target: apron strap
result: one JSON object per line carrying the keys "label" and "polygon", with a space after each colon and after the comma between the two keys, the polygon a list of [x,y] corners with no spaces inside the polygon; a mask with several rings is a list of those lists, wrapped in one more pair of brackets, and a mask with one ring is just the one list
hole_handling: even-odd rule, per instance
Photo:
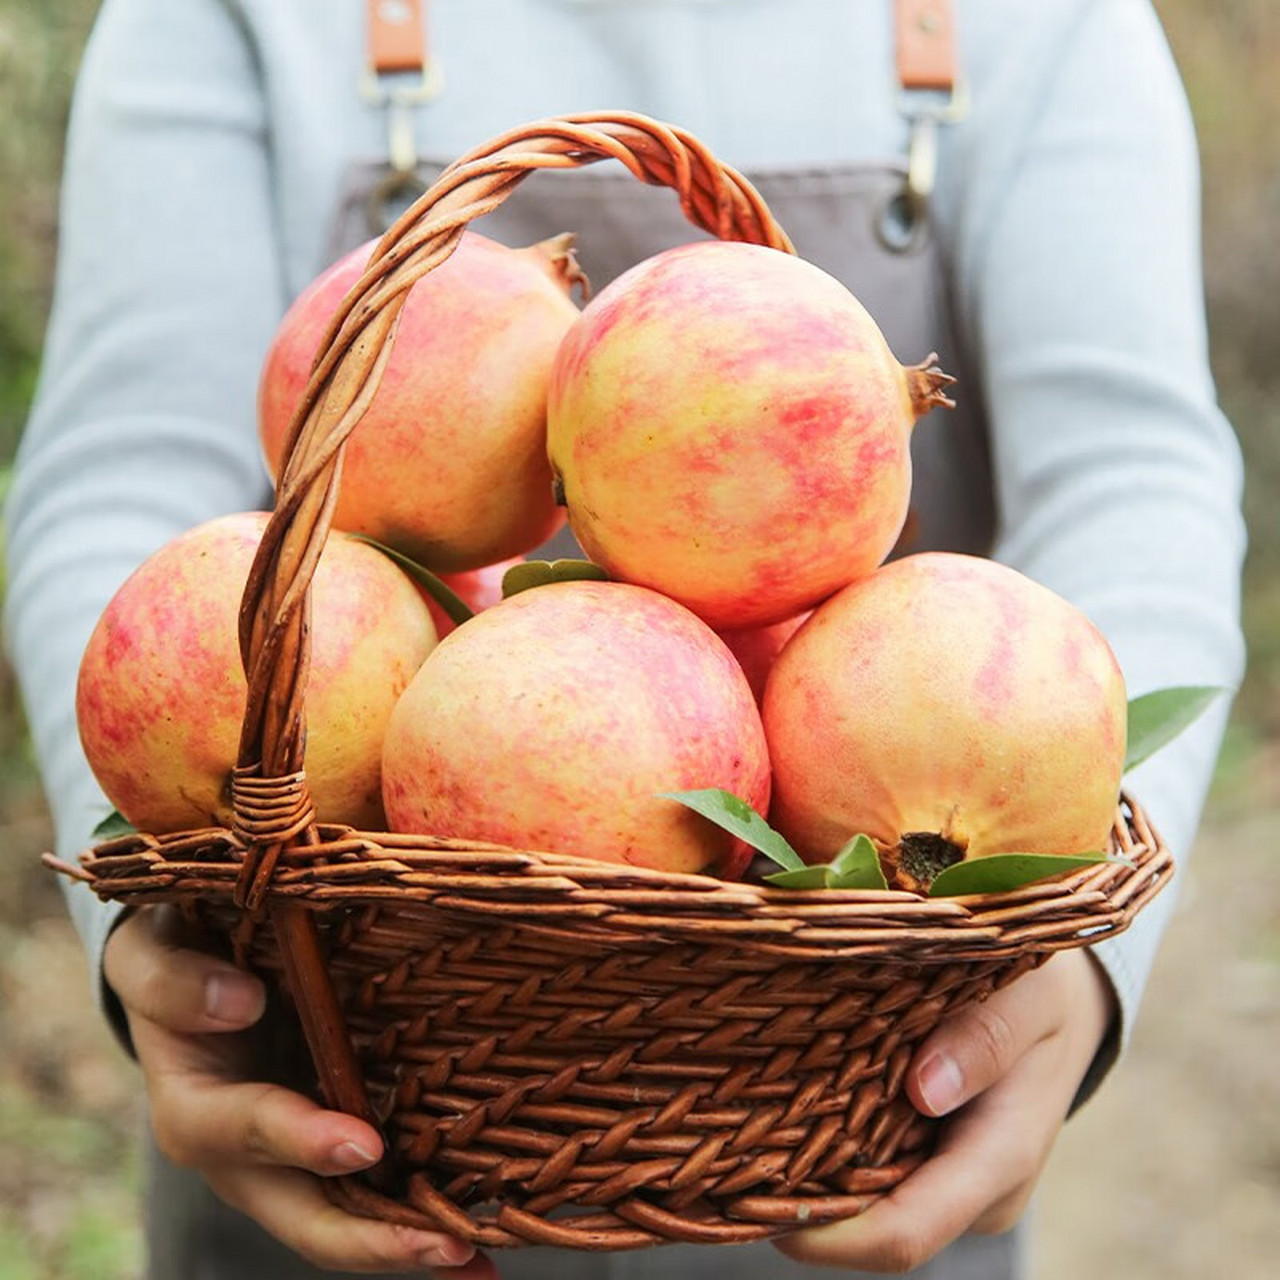
{"label": "apron strap", "polygon": [[[954,14],[952,0],[894,0],[898,79],[902,88],[953,91],[957,82]],[[424,75],[429,64],[427,37],[426,0],[367,0],[369,66],[375,76],[404,72]]]}
{"label": "apron strap", "polygon": [[959,69],[953,0],[893,0],[899,108],[909,125],[908,170],[902,192],[885,209],[876,227],[881,242],[894,252],[906,252],[918,246],[927,226],[928,206],[936,181],[939,126],[960,121],[968,112],[968,97]]}
{"label": "apron strap", "polygon": [[949,94],[954,92],[958,81],[954,9],[952,0],[894,0],[898,82],[903,90],[934,90]]}
{"label": "apron strap", "polygon": [[375,76],[399,73],[415,73],[421,77],[428,65],[425,0],[367,0],[367,37],[370,68]]}
{"label": "apron strap", "polygon": [[389,171],[369,196],[367,206],[369,226],[375,234],[385,230],[393,216],[389,211],[396,200],[404,203],[420,194],[426,187],[417,175],[418,163],[415,134],[415,109],[438,95],[443,84],[438,60],[430,56],[427,29],[426,0],[366,0],[366,59],[360,75],[360,92],[365,101],[386,112]]}

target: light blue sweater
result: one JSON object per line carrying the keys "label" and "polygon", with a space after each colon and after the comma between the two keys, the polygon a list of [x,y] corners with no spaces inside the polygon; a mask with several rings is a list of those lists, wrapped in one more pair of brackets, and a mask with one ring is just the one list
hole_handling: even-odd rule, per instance
{"label": "light blue sweater", "polygon": [[[319,269],[346,164],[385,153],[385,118],[356,92],[363,47],[361,0],[107,0],[85,57],[69,135],[56,296],[39,390],[7,512],[10,570],[6,625],[64,855],[80,849],[108,808],[79,751],[72,700],[78,661],[95,619],[127,573],[175,532],[219,513],[262,505],[268,493],[254,428],[254,390],[263,353],[286,303]],[[995,555],[1072,599],[1101,626],[1118,654],[1132,694],[1171,684],[1237,685],[1243,660],[1238,620],[1240,456],[1216,404],[1207,364],[1199,257],[1197,167],[1188,107],[1147,0],[958,0],[972,115],[944,133],[935,213],[962,329],[976,350],[992,427],[1000,529]],[[527,118],[606,106],[635,108],[685,125],[735,166],[818,166],[902,155],[906,128],[896,109],[889,4],[875,0],[438,0],[431,6],[447,89],[416,117],[420,153],[445,159]],[[1225,705],[1133,776],[1132,785],[1179,856],[1189,851],[1227,711]],[[1097,950],[1119,993],[1127,1032],[1173,895],[1166,894],[1127,935]],[[70,904],[91,956],[97,958],[115,912],[76,888]]]}

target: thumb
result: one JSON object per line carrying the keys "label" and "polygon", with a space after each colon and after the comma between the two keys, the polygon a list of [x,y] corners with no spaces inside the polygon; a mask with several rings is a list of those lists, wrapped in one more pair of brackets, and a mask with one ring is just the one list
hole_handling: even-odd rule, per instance
{"label": "thumb", "polygon": [[259,1020],[265,1008],[266,992],[261,981],[219,958],[184,946],[177,913],[165,908],[143,908],[123,921],[110,936],[103,957],[103,975],[131,1019],[139,1016],[175,1032],[191,1034],[242,1030]]}
{"label": "thumb", "polygon": [[973,1004],[944,1019],[917,1050],[907,1071],[906,1091],[914,1106],[926,1115],[941,1116],[950,1113],[1003,1078],[1033,1045],[1053,1035],[1062,1022],[1061,996],[1054,967],[1060,956],[1039,969],[1024,975],[981,1002]]}

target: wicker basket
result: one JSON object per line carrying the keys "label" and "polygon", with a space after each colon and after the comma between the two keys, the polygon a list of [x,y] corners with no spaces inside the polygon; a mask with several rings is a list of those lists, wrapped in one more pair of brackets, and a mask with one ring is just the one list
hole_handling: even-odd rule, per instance
{"label": "wicker basket", "polygon": [[917,1115],[901,1091],[911,1053],[944,1015],[988,995],[1055,952],[1117,934],[1173,874],[1170,856],[1133,802],[1121,804],[1112,840],[1134,865],[1100,864],[998,896],[932,900],[897,891],[787,891],[457,841],[316,825],[302,772],[310,578],[328,530],[344,441],[377,387],[407,288],[450,255],[467,223],[498,206],[529,172],[617,158],[640,180],[673,187],[690,222],[720,237],[791,248],[752,187],[686,133],[636,115],[613,113],[542,121],[498,138],[454,164],[388,233],[333,324],[296,419],[274,513],[246,587],[240,626],[249,692],[234,788],[234,828],[124,837],[98,846],[73,871],[106,899],[184,905],[229,937],[237,962],[277,975],[296,1005],[325,1101],[380,1125],[389,1155],[373,1173],[325,1182],[336,1200],[359,1213],[448,1231],[490,1247],[536,1244],[621,1250],[670,1241],[742,1242],[860,1213],[928,1156],[935,1123]]}

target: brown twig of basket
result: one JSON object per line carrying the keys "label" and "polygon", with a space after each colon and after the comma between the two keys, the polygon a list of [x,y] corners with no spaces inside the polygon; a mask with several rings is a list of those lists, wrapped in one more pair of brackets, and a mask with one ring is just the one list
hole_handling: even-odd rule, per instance
{"label": "brown twig of basket", "polygon": [[360,1213],[449,1231],[491,1247],[535,1243],[594,1249],[633,1248],[665,1241],[739,1242],[859,1213],[926,1157],[933,1125],[912,1111],[900,1088],[912,1051],[945,1014],[986,996],[1059,950],[1117,934],[1172,875],[1171,859],[1135,804],[1119,811],[1112,842],[1134,865],[1101,864],[1007,894],[935,901],[902,892],[788,891],[464,842],[317,825],[303,773],[310,581],[330,525],[346,439],[376,391],[408,288],[450,255],[468,222],[497,207],[529,173],[617,158],[640,180],[673,187],[690,222],[720,237],[792,249],[758,194],[686,132],[631,113],[607,113],[541,121],[498,138],[455,163],[385,236],[330,327],[294,421],[275,508],[244,591],[239,634],[249,689],[233,792],[234,827],[110,840],[62,871],[88,881],[99,895],[138,905],[176,903],[219,927],[242,963],[277,975],[293,997],[325,1100],[383,1126],[389,1155],[375,1175],[327,1181],[333,1196]]}
{"label": "brown twig of basket", "polygon": [[[387,232],[322,339],[320,355],[291,424],[275,507],[249,576],[240,614],[240,644],[249,688],[238,759],[235,811],[237,831],[252,838],[237,890],[237,904],[252,911],[263,902],[278,859],[291,840],[311,843],[313,831],[295,820],[309,805],[302,773],[305,739],[304,698],[309,651],[309,589],[334,509],[345,441],[372,399],[386,365],[401,307],[412,285],[453,253],[467,223],[495,209],[530,174],[542,169],[571,168],[609,158],[620,160],[639,180],[672,186],[691,222],[720,237],[791,250],[791,244],[749,182],[718,162],[692,135],[636,114],[614,113],[547,120],[503,135],[462,158]],[[330,1104],[367,1118],[368,1110],[338,1011],[329,995],[309,919],[284,905],[275,908],[278,934],[307,1037],[321,1070],[321,1087]],[[269,786],[291,780],[278,825],[244,823],[246,785],[259,780]]]}
{"label": "brown twig of basket", "polygon": [[[313,842],[304,774],[306,672],[308,667],[310,581],[330,526],[346,439],[375,394],[390,352],[398,318],[409,288],[453,253],[467,223],[497,208],[526,176],[540,169],[570,168],[608,158],[620,159],[638,179],[674,187],[690,220],[714,234],[790,250],[790,243],[749,183],[723,166],[692,135],[637,115],[618,113],[547,120],[504,135],[461,159],[387,232],[321,341],[320,356],[292,421],[274,510],[249,576],[240,614],[240,646],[249,686],[236,772],[235,823],[249,850],[237,887],[237,905],[253,911],[263,902],[278,860],[291,841]],[[339,1010],[330,997],[310,919],[282,904],[274,908],[280,943],[306,1034],[320,1069],[322,1092],[332,1106],[369,1118]],[[265,821],[256,806],[280,786],[276,816]]]}

